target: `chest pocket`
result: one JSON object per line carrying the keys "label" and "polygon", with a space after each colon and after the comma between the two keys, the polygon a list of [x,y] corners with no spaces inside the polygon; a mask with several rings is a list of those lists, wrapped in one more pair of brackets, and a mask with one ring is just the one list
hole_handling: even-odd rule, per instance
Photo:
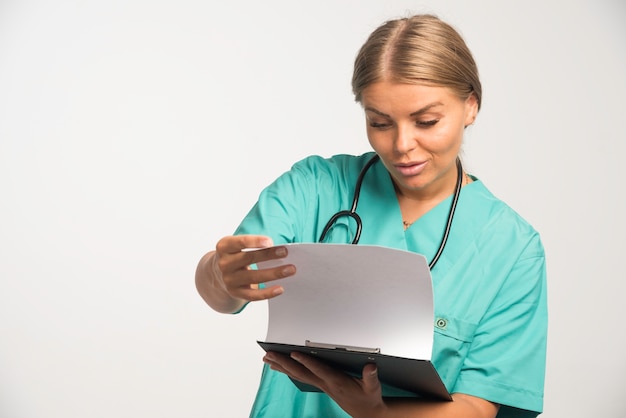
{"label": "chest pocket", "polygon": [[475,335],[478,324],[470,322],[448,315],[440,313],[436,313],[434,327],[434,340],[432,356],[432,361],[443,381],[449,391],[453,390],[455,384],[469,351],[470,347]]}

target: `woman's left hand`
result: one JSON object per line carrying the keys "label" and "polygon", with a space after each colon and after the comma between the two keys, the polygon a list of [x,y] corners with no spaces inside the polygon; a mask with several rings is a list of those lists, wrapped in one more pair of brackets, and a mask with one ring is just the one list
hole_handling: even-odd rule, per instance
{"label": "woman's left hand", "polygon": [[364,367],[361,378],[354,377],[333,368],[305,354],[294,352],[289,356],[273,352],[267,352],[263,359],[272,369],[283,373],[296,380],[319,388],[334,400],[352,417],[373,417],[382,416],[387,408],[383,400],[381,385],[378,378],[376,365],[370,363]]}

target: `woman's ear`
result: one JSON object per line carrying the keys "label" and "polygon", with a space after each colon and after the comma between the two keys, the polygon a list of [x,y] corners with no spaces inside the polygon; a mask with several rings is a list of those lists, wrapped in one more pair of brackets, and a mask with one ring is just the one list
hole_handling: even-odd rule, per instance
{"label": "woman's ear", "polygon": [[478,112],[478,100],[475,93],[471,93],[469,97],[465,101],[465,105],[466,109],[465,114],[466,115],[464,128],[466,128],[474,123]]}

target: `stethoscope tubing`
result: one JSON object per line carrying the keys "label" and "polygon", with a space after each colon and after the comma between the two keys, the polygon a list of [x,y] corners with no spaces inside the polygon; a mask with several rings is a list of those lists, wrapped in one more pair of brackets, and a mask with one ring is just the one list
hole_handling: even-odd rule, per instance
{"label": "stethoscope tubing", "polygon": [[358,177],[353,198],[352,205],[350,210],[345,210],[335,213],[326,224],[318,241],[322,243],[326,235],[336,220],[343,216],[348,216],[355,220],[357,227],[352,243],[353,244],[357,244],[360,238],[362,227],[362,220],[356,211],[358,204],[362,183],[366,173],[373,164],[379,160],[379,155],[375,154],[366,164],[361,170]]}
{"label": "stethoscope tubing", "polygon": [[462,163],[461,165],[460,159],[457,158],[456,164],[457,166],[457,180],[453,197],[447,220],[446,225],[442,239],[437,252],[429,264],[429,269],[432,270],[442,254],[448,239],[454,215],[460,194],[461,186],[462,186],[463,172]]}
{"label": "stethoscope tubing", "polygon": [[[343,210],[336,213],[331,217],[324,227],[318,241],[322,243],[324,239],[336,220],[341,217],[346,216],[351,218],[355,221],[357,228],[352,243],[354,245],[358,244],[362,230],[362,220],[356,211],[358,204],[362,183],[366,173],[373,164],[379,160],[379,156],[376,154],[368,161],[359,174],[355,188],[351,209],[349,210]],[[457,179],[455,188],[444,231],[441,242],[435,255],[429,264],[429,269],[432,270],[441,256],[445,248],[450,232],[462,185],[463,171],[461,161],[457,158],[456,162],[457,170]]]}

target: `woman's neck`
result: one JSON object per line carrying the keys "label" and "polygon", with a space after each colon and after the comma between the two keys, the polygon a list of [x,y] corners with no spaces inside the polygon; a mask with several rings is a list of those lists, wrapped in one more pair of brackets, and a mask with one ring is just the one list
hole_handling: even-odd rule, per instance
{"label": "woman's neck", "polygon": [[[435,207],[444,200],[454,193],[456,185],[456,178],[455,183],[450,187],[443,188],[439,191],[432,193],[405,193],[394,184],[396,195],[402,216],[404,227],[405,230],[424,215]],[[467,173],[463,172],[461,186],[463,187],[473,181]]]}

